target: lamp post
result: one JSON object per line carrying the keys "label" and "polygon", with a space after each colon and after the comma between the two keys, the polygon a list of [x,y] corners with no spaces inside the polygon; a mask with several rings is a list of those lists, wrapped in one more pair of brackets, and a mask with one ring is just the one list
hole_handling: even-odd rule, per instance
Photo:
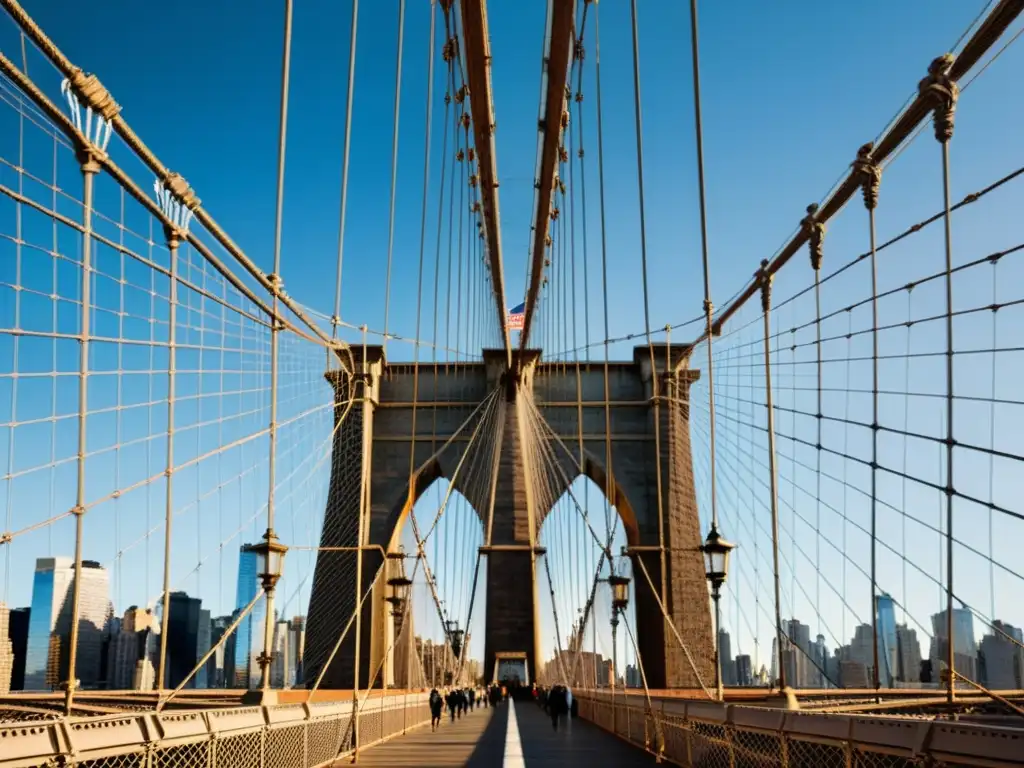
{"label": "lamp post", "polygon": [[271,664],[273,659],[272,634],[274,625],[273,606],[273,594],[283,569],[283,561],[288,548],[280,542],[272,529],[268,527],[261,542],[253,546],[252,550],[256,553],[258,572],[262,588],[265,594],[266,609],[264,622],[264,648],[258,658],[258,662],[261,669],[261,699],[267,699],[267,692],[270,687]]}
{"label": "lamp post", "polygon": [[617,671],[617,629],[619,622],[619,614],[626,609],[629,599],[629,577],[612,573],[607,580],[611,591],[611,596],[612,656],[612,679],[611,683],[612,697],[612,732],[616,734],[616,715],[614,698],[615,694]]}
{"label": "lamp post", "polygon": [[[452,651],[453,661],[457,661],[460,658],[462,647],[463,630],[459,629],[457,620],[447,620],[446,627]],[[454,677],[456,670],[453,668],[452,685],[456,682]]]}
{"label": "lamp post", "polygon": [[721,627],[720,622],[720,590],[727,578],[729,556],[735,545],[722,538],[717,529],[717,525],[713,522],[708,535],[704,543],[700,548],[704,558],[706,577],[711,587],[711,594],[715,607],[715,666],[717,699],[721,702],[724,698],[720,652]]}
{"label": "lamp post", "polygon": [[[392,645],[397,646],[399,636],[404,627],[402,622],[412,581],[405,576],[400,565],[405,556],[403,551],[387,553],[387,559],[400,563],[391,570],[397,574],[387,579],[389,591],[386,601],[391,605],[391,614],[393,621],[393,638]],[[394,684],[394,671],[392,666],[392,684]]]}

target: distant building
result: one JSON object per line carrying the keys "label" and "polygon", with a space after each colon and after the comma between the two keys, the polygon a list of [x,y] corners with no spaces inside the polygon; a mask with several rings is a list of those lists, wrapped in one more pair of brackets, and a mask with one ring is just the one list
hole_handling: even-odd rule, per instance
{"label": "distant building", "polygon": [[270,672],[270,687],[278,689],[289,688],[294,684],[294,670],[289,668],[290,625],[288,621],[282,620],[275,623],[272,653],[272,660]]}
{"label": "distant building", "polygon": [[1024,672],[1024,649],[1018,643],[1024,642],[1024,633],[1021,629],[997,620],[993,622],[993,631],[983,637],[979,654],[984,663],[984,675],[981,681],[991,690],[1018,690],[1024,687],[1022,676]]}
{"label": "distant building", "polygon": [[[185,592],[170,592],[169,606],[168,629],[166,643],[165,678],[164,685],[172,689],[178,687],[193,670],[201,657],[207,649],[200,650],[202,641],[209,642],[209,612],[201,609],[201,599],[189,597]],[[205,687],[205,669],[200,669],[186,684],[187,688]],[[206,632],[200,631],[205,618]]]}
{"label": "distant building", "polygon": [[736,656],[734,664],[736,669],[736,684],[740,686],[753,686],[753,678],[751,658],[748,654],[741,654]]}
{"label": "distant building", "polygon": [[155,618],[150,610],[131,606],[125,613],[123,619],[113,621],[108,649],[107,674],[107,688],[114,690],[148,690],[152,688],[152,673],[146,674],[154,665],[154,652],[158,653]]}
{"label": "distant building", "polygon": [[4,603],[0,602],[0,695],[10,692],[14,666],[14,658],[13,643],[9,636],[9,617],[10,611]]}
{"label": "distant building", "polygon": [[638,688],[642,686],[642,682],[640,672],[638,666],[634,665],[627,665],[625,671],[625,684],[627,688]]}
{"label": "distant building", "polygon": [[[70,558],[38,558],[34,577],[25,666],[25,690],[48,690],[69,679],[71,626],[73,617],[74,565]],[[104,665],[103,653],[110,607],[109,598],[109,575],[98,562],[85,560],[81,565],[82,582],[79,593],[77,667],[75,674],[82,688],[94,688],[101,680]]]}
{"label": "distant building", "polygon": [[214,617],[210,622],[210,647],[218,647],[207,663],[206,668],[207,686],[211,688],[227,688],[232,687],[234,679],[234,653],[236,637],[234,633],[218,646],[218,644],[233,620],[233,615]]}
{"label": "distant building", "polygon": [[11,686],[12,691],[24,690],[26,653],[28,640],[30,609],[29,607],[10,609],[9,617],[8,636],[11,641],[14,660],[12,671]]}
{"label": "distant building", "polygon": [[893,688],[898,677],[899,665],[899,659],[898,636],[895,615],[895,603],[887,593],[883,593],[875,598],[879,672],[878,677],[881,687]]}
{"label": "distant building", "polygon": [[909,683],[913,684],[920,683],[921,655],[920,644],[917,637],[916,630],[901,624],[896,627],[898,665],[897,664],[897,683]]}
{"label": "distant building", "polygon": [[306,620],[305,616],[294,616],[290,623],[289,659],[288,666],[293,671],[294,681],[304,681],[303,664],[305,646]]}
{"label": "distant building", "polygon": [[730,635],[727,630],[721,629],[718,634],[721,676],[723,685],[728,686],[736,685],[731,648],[731,640]]}
{"label": "distant building", "polygon": [[865,688],[869,687],[869,679],[868,668],[862,662],[853,660],[844,660],[840,662],[840,677],[839,684],[845,688]]}
{"label": "distant building", "polygon": [[[975,637],[973,623],[973,615],[969,609],[953,609],[953,643],[955,671],[968,679],[977,681],[979,676],[977,667],[978,647]],[[941,682],[944,671],[948,666],[948,613],[944,610],[932,616],[933,635],[930,647],[929,658],[932,663],[932,676],[934,680]],[[961,681],[959,685],[966,687],[970,684]]]}
{"label": "distant building", "polygon": [[[253,607],[237,628],[235,634],[234,679],[231,687],[244,688],[256,688],[260,681],[260,671],[258,659],[263,650],[264,630],[264,622],[266,618],[266,601],[261,599]],[[240,548],[236,597],[236,610],[240,612],[245,609],[262,590],[258,570],[258,554],[253,545],[246,544]]]}

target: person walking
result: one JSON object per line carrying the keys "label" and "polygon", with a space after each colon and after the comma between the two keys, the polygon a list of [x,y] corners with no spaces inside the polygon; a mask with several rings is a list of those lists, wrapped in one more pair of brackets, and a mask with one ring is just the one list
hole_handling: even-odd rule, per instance
{"label": "person walking", "polygon": [[471,688],[468,691],[468,698],[469,710],[472,711],[474,710],[476,701],[476,693],[475,689]]}
{"label": "person walking", "polygon": [[556,686],[551,691],[548,698],[548,710],[552,720],[553,729],[557,731],[559,720],[568,712],[568,702],[566,689],[562,686]]}
{"label": "person walking", "polygon": [[432,689],[430,693],[428,701],[432,719],[431,722],[432,731],[436,731],[440,724],[444,702],[442,697],[436,689]]}
{"label": "person walking", "polygon": [[458,700],[456,690],[450,690],[444,698],[449,710],[451,722],[454,722],[456,717],[456,712],[458,708]]}

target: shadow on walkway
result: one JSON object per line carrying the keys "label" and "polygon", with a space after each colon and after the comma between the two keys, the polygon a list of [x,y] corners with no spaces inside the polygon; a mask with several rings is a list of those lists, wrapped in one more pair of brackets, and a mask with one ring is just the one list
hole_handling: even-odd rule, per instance
{"label": "shadow on walkway", "polygon": [[[471,768],[501,768],[503,761],[508,714],[507,704],[495,708],[478,708],[451,723],[446,710],[441,727],[433,733],[428,725],[417,729],[378,745],[360,751],[358,765],[382,768],[452,768],[456,766]],[[335,765],[348,765],[347,759]]]}
{"label": "shadow on walkway", "polygon": [[547,766],[585,766],[589,768],[630,768],[656,764],[653,756],[626,743],[595,725],[579,718],[562,718],[557,731],[553,729],[550,717],[537,705],[524,703],[516,707],[525,768],[543,768]]}

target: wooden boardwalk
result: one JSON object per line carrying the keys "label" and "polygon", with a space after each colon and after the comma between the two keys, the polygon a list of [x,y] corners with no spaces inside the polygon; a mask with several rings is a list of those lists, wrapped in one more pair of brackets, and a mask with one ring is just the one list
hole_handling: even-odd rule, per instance
{"label": "wooden boardwalk", "polygon": [[[433,732],[427,726],[360,752],[358,764],[383,768],[452,768],[459,765],[474,768],[500,768],[505,764],[506,742],[508,738],[509,707],[507,703],[494,708],[478,709],[451,724],[446,713],[438,732]],[[537,705],[522,701],[515,708],[522,758],[512,762],[525,768],[567,767],[579,765],[591,768],[630,768],[655,764],[653,757],[629,745],[590,723],[579,719],[562,721],[557,731],[553,729],[550,719]]]}

